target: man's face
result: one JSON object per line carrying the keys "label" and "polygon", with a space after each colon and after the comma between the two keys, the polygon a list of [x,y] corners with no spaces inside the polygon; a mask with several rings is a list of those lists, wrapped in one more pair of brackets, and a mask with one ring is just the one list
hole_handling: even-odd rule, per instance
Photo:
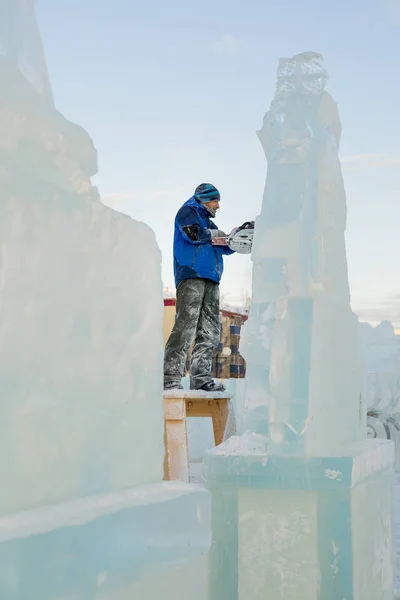
{"label": "man's face", "polygon": [[216,212],[219,210],[219,200],[212,200],[212,201],[205,203],[204,204],[210,208],[212,210]]}

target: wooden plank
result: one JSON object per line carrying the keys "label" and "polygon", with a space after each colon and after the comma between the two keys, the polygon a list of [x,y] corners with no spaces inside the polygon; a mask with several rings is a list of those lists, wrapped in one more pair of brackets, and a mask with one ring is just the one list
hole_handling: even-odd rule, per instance
{"label": "wooden plank", "polygon": [[186,412],[187,416],[194,417],[212,417],[213,413],[212,407],[214,403],[219,402],[219,400],[207,400],[201,399],[195,401],[186,399]]}
{"label": "wooden plank", "polygon": [[168,441],[167,434],[166,421],[164,421],[164,474],[164,480],[167,480],[166,481],[170,480],[169,463],[169,454]]}
{"label": "wooden plank", "polygon": [[223,399],[232,399],[233,395],[226,392],[206,392],[199,390],[167,390],[163,392],[164,399],[175,398],[188,399],[193,400],[204,400]]}
{"label": "wooden plank", "polygon": [[221,444],[224,440],[224,436],[229,414],[229,404],[230,404],[228,400],[222,400],[217,402],[212,405],[212,416],[213,428],[215,444],[217,446]]}
{"label": "wooden plank", "polygon": [[185,400],[181,398],[176,398],[170,397],[172,398],[164,398],[164,418],[166,421],[171,420],[181,420],[186,418],[186,409]]}
{"label": "wooden plank", "polygon": [[189,482],[189,467],[188,444],[187,435],[186,418],[179,420],[173,420],[165,421],[166,460],[164,464],[165,473],[163,474],[166,480]]}

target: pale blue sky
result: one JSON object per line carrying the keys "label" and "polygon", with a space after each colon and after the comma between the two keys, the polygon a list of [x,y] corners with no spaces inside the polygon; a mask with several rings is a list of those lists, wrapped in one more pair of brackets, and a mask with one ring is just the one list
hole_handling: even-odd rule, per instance
{"label": "pale blue sky", "polygon": [[[149,224],[154,229],[163,254],[163,283],[173,286],[171,252],[173,219],[176,211],[201,181],[212,181],[223,193],[218,225],[227,230],[259,213],[267,165],[255,132],[260,127],[274,91],[277,59],[305,50],[322,52],[330,78],[328,89],[338,103],[343,125],[341,152],[348,199],[348,257],[354,309],[365,319],[391,318],[400,325],[400,127],[399,112],[400,0],[307,0],[204,0],[195,3],[184,0],[37,0],[38,15],[57,107],[70,119],[84,126],[93,138],[99,153],[99,174],[95,180],[107,204]],[[232,301],[251,284],[251,264],[248,257],[228,257],[222,289]]]}

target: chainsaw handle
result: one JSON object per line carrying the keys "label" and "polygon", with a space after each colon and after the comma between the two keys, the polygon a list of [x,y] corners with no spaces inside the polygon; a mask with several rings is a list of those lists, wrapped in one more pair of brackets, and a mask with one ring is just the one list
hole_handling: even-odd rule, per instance
{"label": "chainsaw handle", "polygon": [[244,224],[239,227],[238,226],[238,231],[245,229],[254,229],[254,225],[255,225],[254,221],[250,222],[249,220],[249,222],[245,222]]}
{"label": "chainsaw handle", "polygon": [[226,237],[216,237],[211,241],[212,245],[219,246],[228,246],[228,238]]}

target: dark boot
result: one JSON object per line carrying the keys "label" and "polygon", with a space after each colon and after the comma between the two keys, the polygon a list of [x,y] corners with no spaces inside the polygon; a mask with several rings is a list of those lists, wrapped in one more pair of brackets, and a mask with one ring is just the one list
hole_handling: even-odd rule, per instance
{"label": "dark boot", "polygon": [[184,389],[180,382],[176,382],[169,381],[164,384],[164,389],[165,391],[172,390],[182,390]]}
{"label": "dark boot", "polygon": [[198,391],[213,392],[222,392],[226,390],[225,386],[221,382],[211,381],[196,389],[200,390]]}

